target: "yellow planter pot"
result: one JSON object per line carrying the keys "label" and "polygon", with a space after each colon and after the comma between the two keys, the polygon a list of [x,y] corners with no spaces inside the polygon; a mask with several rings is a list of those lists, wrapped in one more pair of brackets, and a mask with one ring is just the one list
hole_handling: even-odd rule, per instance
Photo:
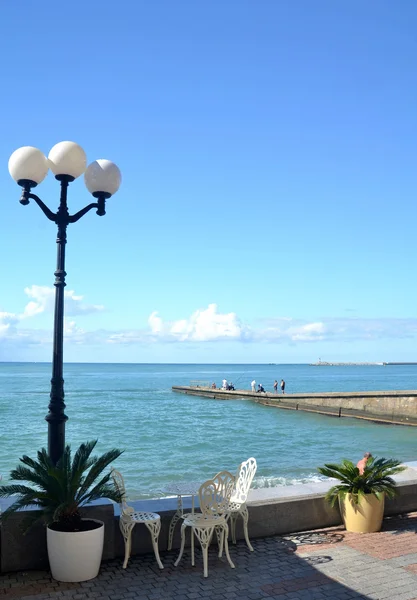
{"label": "yellow planter pot", "polygon": [[359,500],[359,504],[353,504],[352,494],[347,494],[344,499],[339,499],[340,510],[347,531],[359,533],[370,533],[380,531],[382,524],[384,509],[384,493],[377,496],[373,494],[367,494]]}

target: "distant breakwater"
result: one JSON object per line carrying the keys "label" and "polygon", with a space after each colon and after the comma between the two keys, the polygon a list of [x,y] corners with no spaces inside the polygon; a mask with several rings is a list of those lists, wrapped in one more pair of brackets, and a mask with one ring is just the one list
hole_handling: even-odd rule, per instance
{"label": "distant breakwater", "polygon": [[[343,366],[383,366],[388,364],[390,363],[374,362],[333,362],[319,361],[315,363],[310,363],[309,366],[334,366],[338,367]],[[413,363],[408,363],[411,364]]]}
{"label": "distant breakwater", "polygon": [[417,362],[334,362],[320,361],[314,363],[310,363],[309,366],[330,366],[337,367],[344,366],[348,367],[355,366],[416,366]]}
{"label": "distant breakwater", "polygon": [[245,390],[229,391],[198,386],[173,386],[171,390],[175,392],[220,400],[233,400],[244,399],[268,406],[288,410],[296,410],[316,413],[339,418],[344,417],[350,417],[388,424],[417,426],[417,391],[394,391],[342,392],[285,394],[285,395],[270,392],[256,393]]}

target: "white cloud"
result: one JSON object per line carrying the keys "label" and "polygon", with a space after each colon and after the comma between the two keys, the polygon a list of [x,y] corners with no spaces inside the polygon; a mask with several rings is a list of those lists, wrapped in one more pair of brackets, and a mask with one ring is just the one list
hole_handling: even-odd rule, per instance
{"label": "white cloud", "polygon": [[[32,285],[31,287],[26,287],[24,291],[27,296],[32,299],[26,306],[20,318],[29,318],[41,313],[52,313],[54,308],[55,296],[55,291],[54,287]],[[89,305],[83,303],[83,296],[78,295],[72,290],[64,290],[65,304],[65,311],[66,315],[74,315],[88,314],[104,310],[103,305]]]}
{"label": "white cloud", "polygon": [[86,333],[85,332],[82,328],[78,327],[75,321],[69,321],[66,319],[64,319],[64,332],[65,336],[71,336],[78,335]]}
{"label": "white cloud", "polygon": [[150,338],[149,332],[142,330],[132,330],[128,331],[124,331],[115,333],[107,332],[108,334],[106,338],[107,343],[112,344],[135,344],[154,341],[151,336]]}
{"label": "white cloud", "polygon": [[151,331],[153,335],[163,339],[172,339],[183,342],[203,342],[219,340],[241,340],[247,336],[248,330],[242,324],[235,313],[219,313],[217,305],[213,303],[208,305],[207,309],[197,309],[188,319],[184,319],[168,322],[164,322],[158,315],[156,311],[151,314],[148,320]]}
{"label": "white cloud", "polygon": [[10,325],[10,324],[1,323],[0,321],[0,339],[3,338],[4,338],[11,334],[10,333],[11,328]]}
{"label": "white cloud", "polygon": [[297,327],[289,327],[286,334],[290,337],[291,341],[316,341],[324,339],[327,331],[325,324],[321,322],[313,322]]}
{"label": "white cloud", "polygon": [[18,323],[19,319],[17,315],[13,313],[3,312],[0,311],[0,323],[4,325],[14,325]]}
{"label": "white cloud", "polygon": [[417,318],[365,318],[343,317],[341,318],[324,318],[319,321],[309,321],[298,319],[263,319],[261,323],[265,326],[253,330],[255,339],[260,342],[279,342],[283,341],[296,342],[339,341],[337,342],[372,340],[396,338],[401,339],[417,337]]}
{"label": "white cloud", "polygon": [[163,327],[163,323],[161,318],[156,315],[158,315],[157,311],[153,311],[155,312],[152,312],[148,319],[149,326],[150,326],[152,333],[158,334],[162,332]]}
{"label": "white cloud", "polygon": [[4,312],[0,312],[0,339],[8,338],[16,335],[16,325],[18,324],[19,320],[18,316],[12,313]]}
{"label": "white cloud", "polygon": [[[54,287],[32,285],[24,290],[27,296],[31,299],[20,314],[0,311],[0,338],[2,345],[2,350],[6,353],[6,347],[26,347],[34,345],[50,345],[52,341],[52,319],[51,321],[51,330],[37,329],[21,326],[32,318],[42,313],[53,312],[54,306]],[[66,318],[64,322],[65,341],[76,343],[102,343],[109,335],[102,332],[87,332],[76,325],[75,321]],[[67,315],[76,315],[93,313],[103,310],[104,306],[83,304],[83,297],[76,295],[73,290],[65,291],[65,311]]]}
{"label": "white cloud", "polygon": [[109,336],[107,341],[112,344],[127,344],[165,342],[208,342],[232,340],[237,341],[246,341],[251,335],[250,330],[247,326],[243,325],[235,313],[219,313],[216,304],[211,304],[205,309],[198,309],[187,318],[173,321],[165,321],[159,316],[157,311],[152,312],[148,319],[149,329],[132,330],[114,333]]}

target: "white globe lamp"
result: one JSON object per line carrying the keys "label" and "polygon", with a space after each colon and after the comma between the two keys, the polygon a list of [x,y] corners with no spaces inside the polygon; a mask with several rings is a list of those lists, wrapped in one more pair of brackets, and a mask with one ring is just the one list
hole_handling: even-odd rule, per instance
{"label": "white globe lamp", "polygon": [[87,164],[87,158],[83,148],[74,142],[65,141],[57,144],[52,148],[48,156],[49,166],[51,170],[58,179],[65,177],[70,177],[69,182],[77,178],[85,172]]}
{"label": "white globe lamp", "polygon": [[117,192],[121,183],[121,173],[117,165],[110,161],[105,159],[98,159],[89,165],[84,175],[85,184],[89,192],[95,197],[101,197],[108,198]]}
{"label": "white globe lamp", "polygon": [[45,178],[48,172],[49,167],[47,157],[38,149],[31,146],[25,146],[14,151],[10,157],[8,164],[9,173],[12,177],[20,186],[29,188],[34,187],[42,182]]}

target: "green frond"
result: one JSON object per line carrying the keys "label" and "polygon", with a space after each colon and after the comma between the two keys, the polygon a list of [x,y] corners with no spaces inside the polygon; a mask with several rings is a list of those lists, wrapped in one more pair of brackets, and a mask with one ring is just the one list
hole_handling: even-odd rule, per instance
{"label": "green frond", "polygon": [[122,498],[119,491],[116,490],[112,484],[104,486],[100,487],[99,489],[95,488],[88,494],[88,498],[87,502],[92,502],[99,499],[108,499],[120,505]]}
{"label": "green frond", "polygon": [[113,449],[98,457],[94,457],[94,463],[91,468],[83,483],[80,487],[79,493],[79,497],[82,497],[106,468],[120,456],[124,452],[117,449]]}
{"label": "green frond", "polygon": [[42,448],[41,450],[37,452],[37,456],[39,465],[47,472],[49,473],[50,470],[54,468],[54,465],[48,454],[46,449]]}
{"label": "green frond", "polygon": [[59,520],[69,520],[75,522],[79,516],[79,507],[88,502],[102,498],[108,498],[120,503],[120,493],[110,481],[111,473],[103,474],[104,470],[121,455],[122,451],[115,449],[109,451],[98,457],[90,456],[98,442],[94,440],[80,445],[71,461],[71,447],[67,445],[61,458],[55,466],[44,448],[37,452],[37,459],[33,459],[25,455],[20,460],[20,464],[10,472],[10,480],[27,482],[33,485],[13,484],[0,486],[0,497],[14,497],[15,501],[1,516],[2,520],[7,518],[12,514],[17,511],[29,508],[34,509],[34,515],[30,514],[30,520],[35,521],[43,519],[48,523]]}
{"label": "green frond", "polygon": [[71,486],[74,494],[77,489],[81,486],[84,480],[84,474],[91,466],[93,464],[90,458],[91,454],[97,443],[97,439],[81,445],[77,450],[74,455],[71,467]]}
{"label": "green frond", "polygon": [[351,461],[343,460],[341,464],[325,464],[324,467],[319,467],[318,470],[323,475],[333,478],[338,479],[341,481],[348,482],[353,478],[359,475],[359,471]]}
{"label": "green frond", "polygon": [[339,497],[345,494],[345,489],[343,486],[337,485],[339,486],[334,486],[328,490],[327,495],[326,493],[325,499],[329,502],[332,507],[334,506]]}
{"label": "green frond", "polygon": [[99,440],[94,440],[81,444],[75,453],[74,458],[72,464],[72,469],[73,475],[80,470],[84,472],[85,468],[84,465],[86,464],[98,441]]}
{"label": "green frond", "polygon": [[93,487],[82,493],[81,488],[76,495],[77,502],[81,506],[89,502],[91,494],[95,494],[104,486],[108,483],[111,477],[111,473],[109,472],[102,477],[102,479],[97,482]]}
{"label": "green frond", "polygon": [[0,521],[4,522],[13,514],[21,510],[26,509],[31,509],[36,510],[37,507],[39,507],[39,503],[36,498],[21,497],[17,500],[5,510],[1,514]]}
{"label": "green frond", "polygon": [[333,507],[338,498],[352,493],[354,503],[358,503],[365,494],[380,494],[384,493],[389,497],[393,497],[397,492],[396,483],[392,476],[397,474],[407,469],[398,460],[381,458],[377,459],[372,456],[367,462],[363,473],[361,476],[357,467],[350,461],[345,459],[339,464],[325,464],[324,467],[319,467],[318,470],[322,475],[339,480],[340,484],[333,486],[326,495],[326,498]]}
{"label": "green frond", "polygon": [[70,468],[71,464],[71,449],[70,445],[66,445],[63,453],[56,466],[61,470],[68,472]]}
{"label": "green frond", "polygon": [[111,473],[108,473],[92,488],[83,495],[79,500],[79,505],[84,505],[95,500],[102,498],[107,498],[116,502],[121,503],[123,496],[119,490],[114,484],[111,480]]}
{"label": "green frond", "polygon": [[[35,460],[25,455],[19,461],[26,467],[33,470],[40,478],[45,478],[48,476],[49,468],[47,468],[42,464]],[[52,469],[52,464],[51,467]]]}
{"label": "green frond", "polygon": [[42,489],[46,485],[48,480],[48,476],[46,475],[43,476],[34,471],[27,467],[21,466],[23,465],[19,465],[10,472],[10,480],[15,481],[26,481],[31,483]]}
{"label": "green frond", "polygon": [[4,498],[8,498],[15,495],[36,495],[40,492],[34,489],[27,486],[15,484],[6,485],[0,486],[0,497]]}

